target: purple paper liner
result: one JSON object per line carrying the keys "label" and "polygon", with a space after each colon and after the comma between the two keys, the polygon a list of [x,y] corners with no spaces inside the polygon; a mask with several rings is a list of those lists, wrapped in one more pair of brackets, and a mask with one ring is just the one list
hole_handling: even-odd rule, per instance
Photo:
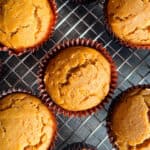
{"label": "purple paper liner", "polygon": [[115,141],[116,143],[116,138],[117,138],[111,127],[111,122],[112,122],[111,118],[113,114],[113,112],[117,106],[119,101],[121,101],[121,98],[125,95],[129,93],[134,90],[139,89],[143,89],[150,88],[150,84],[146,84],[142,85],[139,85],[133,86],[122,92],[115,98],[111,105],[109,109],[108,114],[106,121],[106,125],[107,131],[109,138],[110,141],[114,148],[117,148],[115,149],[119,150],[119,148],[116,144]]}
{"label": "purple paper liner", "polygon": [[8,52],[8,53],[10,56],[15,55],[19,56],[26,53],[30,52],[32,53],[36,51],[50,38],[51,38],[55,30],[55,26],[57,22],[58,16],[57,8],[57,4],[56,4],[55,0],[48,0],[50,4],[50,5],[52,8],[54,15],[54,21],[52,25],[48,30],[50,32],[48,32],[46,37],[44,38],[43,39],[41,42],[31,47],[27,48],[24,48],[20,50],[22,51],[18,52],[2,44],[0,44],[0,51],[7,52]]}
{"label": "purple paper liner", "polygon": [[[90,39],[73,39],[71,40],[62,42],[61,44],[56,45],[56,47],[52,49],[51,50],[50,52],[46,54],[42,61],[41,60],[40,67],[38,72],[39,92],[40,90],[41,99],[47,104],[49,108],[53,108],[52,109],[55,113],[62,114],[66,116],[70,116],[79,117],[90,115],[98,110],[102,109],[105,103],[107,103],[111,98],[114,91],[117,85],[117,83],[118,75],[116,70],[116,66],[112,59],[112,58],[106,50],[107,49],[103,48],[102,44],[99,43]],[[93,48],[100,52],[105,58],[109,61],[111,69],[111,78],[110,89],[108,94],[102,102],[98,105],[90,109],[88,109],[84,111],[69,111],[64,109],[55,103],[50,97],[46,90],[45,85],[43,80],[44,78],[46,68],[50,59],[54,57],[58,53],[62,50],[69,47],[73,47],[74,46],[84,46]]]}
{"label": "purple paper liner", "polygon": [[1,79],[2,74],[3,64],[1,60],[0,59],[0,81]]}
{"label": "purple paper liner", "polygon": [[121,39],[116,35],[115,34],[112,29],[110,24],[109,23],[108,15],[107,8],[107,7],[109,0],[105,0],[103,9],[104,15],[104,22],[106,26],[106,30],[109,32],[113,39],[114,39],[120,44],[128,48],[131,48],[137,50],[150,50],[150,44],[148,45],[142,45],[136,44],[126,41],[125,41]]}
{"label": "purple paper liner", "polygon": [[79,143],[75,143],[67,145],[63,150],[83,150],[84,147],[86,150],[98,150],[93,146],[85,143],[77,142]]}
{"label": "purple paper liner", "polygon": [[[40,99],[40,98],[33,94],[31,93],[33,92],[21,89],[17,89],[13,88],[11,89],[9,89],[5,91],[2,91],[0,94],[0,99],[1,99],[8,95],[15,93],[23,93],[28,94],[32,96],[34,96]],[[53,150],[55,147],[55,142],[57,139],[57,123],[54,113],[51,111],[50,111],[53,116],[53,119],[56,125],[56,130],[54,131],[52,141],[48,149],[49,150]]]}

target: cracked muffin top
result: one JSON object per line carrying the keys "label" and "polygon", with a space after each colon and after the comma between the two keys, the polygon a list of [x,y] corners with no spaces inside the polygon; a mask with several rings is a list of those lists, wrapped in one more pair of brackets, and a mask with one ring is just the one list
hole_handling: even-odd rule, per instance
{"label": "cracked muffin top", "polygon": [[54,24],[55,17],[54,14],[51,3],[47,0],[0,0],[0,43],[5,46],[12,49],[17,52],[19,52],[27,48],[34,47],[40,44],[47,39],[49,35],[51,32],[51,28]]}
{"label": "cracked muffin top", "polygon": [[27,94],[21,93],[16,93],[8,95],[0,100],[0,149],[3,150],[15,150],[46,150],[48,149],[52,142],[56,131],[56,123],[55,119],[52,114],[45,105],[41,103],[41,101],[37,98],[33,96]]}
{"label": "cracked muffin top", "polygon": [[116,142],[116,144],[120,150],[150,150],[150,89],[144,89],[138,88],[140,89],[135,89],[123,95],[119,102],[118,101],[113,109],[113,110],[111,118],[111,128],[114,134]]}
{"label": "cracked muffin top", "polygon": [[108,93],[110,88],[111,76],[111,69],[110,65],[108,61],[101,53],[94,49],[89,47],[79,46],[75,46],[73,47],[67,48],[63,50],[53,58],[50,60],[45,72],[44,79],[45,86],[48,93],[51,97],[54,102],[63,108],[70,111],[81,111],[86,110],[92,108],[102,102],[102,101],[106,96]]}
{"label": "cracked muffin top", "polygon": [[145,46],[150,45],[150,1],[148,0],[108,0],[107,9],[108,24],[110,25],[112,31],[117,37],[123,41],[132,45],[143,46]]}

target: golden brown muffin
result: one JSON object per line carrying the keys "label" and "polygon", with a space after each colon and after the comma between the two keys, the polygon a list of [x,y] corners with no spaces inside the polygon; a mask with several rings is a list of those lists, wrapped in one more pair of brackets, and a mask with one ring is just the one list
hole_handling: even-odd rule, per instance
{"label": "golden brown muffin", "polygon": [[150,89],[142,89],[138,88],[140,89],[133,90],[126,94],[124,94],[120,101],[117,104],[113,110],[114,110],[112,114],[111,120],[112,122],[111,126],[112,130],[115,135],[116,139],[116,144],[120,150],[150,150],[150,118],[149,114],[150,110]]}
{"label": "golden brown muffin", "polygon": [[5,97],[0,100],[0,149],[3,150],[47,150],[51,144],[54,138],[54,135],[56,131],[56,122],[54,117],[52,114],[45,105],[41,103],[41,101],[37,98],[33,96],[27,94],[19,93],[14,93],[16,94],[11,94]]}
{"label": "golden brown muffin", "polygon": [[150,45],[150,1],[148,0],[108,0],[107,11],[108,22],[110,26],[113,33],[119,38],[123,41],[133,45],[145,46]]}
{"label": "golden brown muffin", "polygon": [[54,15],[54,11],[52,7],[50,2],[47,0],[0,0],[0,42],[1,44],[10,48],[17,52],[21,51],[25,48],[28,48],[33,47],[43,42],[44,40],[48,38],[48,37],[51,32],[51,28],[54,24],[55,19],[56,19]]}
{"label": "golden brown muffin", "polygon": [[80,46],[76,46],[68,48],[67,48],[59,53],[59,54],[52,59],[50,60],[45,72],[44,81],[46,88],[47,91],[55,103],[62,107],[63,108],[70,111],[81,111],[86,110],[92,108],[102,102],[102,101],[106,96],[108,93],[110,88],[111,76],[111,70],[110,65],[106,58],[99,52],[96,50],[92,48]]}

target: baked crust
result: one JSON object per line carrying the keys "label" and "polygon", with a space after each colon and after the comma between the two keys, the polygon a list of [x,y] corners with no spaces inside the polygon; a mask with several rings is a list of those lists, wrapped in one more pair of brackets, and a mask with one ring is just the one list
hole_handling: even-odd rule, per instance
{"label": "baked crust", "polygon": [[150,45],[150,27],[149,29],[150,23],[149,19],[150,17],[149,13],[150,9],[150,2],[146,0],[142,1],[143,0],[132,0],[134,1],[126,0],[127,1],[121,0],[106,0],[108,1],[107,4],[106,9],[108,25],[110,26],[112,32],[121,42],[127,46],[143,48],[148,49]]}
{"label": "baked crust", "polygon": [[11,150],[13,146],[13,150],[29,150],[33,149],[38,150],[48,150],[54,139],[54,135],[56,131],[56,121],[53,115],[44,104],[42,104],[40,100],[34,96],[28,94],[22,93],[13,93],[1,98],[0,103],[0,139],[1,150]]}
{"label": "baked crust", "polygon": [[150,149],[150,124],[149,120],[150,102],[150,89],[146,88],[146,89],[137,88],[139,89],[133,89],[133,90],[126,93],[121,97],[120,101],[118,101],[113,109],[111,116],[111,129],[115,137],[115,145],[121,150],[146,150]]}
{"label": "baked crust", "polygon": [[11,49],[16,53],[19,53],[23,51],[38,47],[40,45],[49,38],[53,30],[54,26],[56,22],[57,15],[56,13],[55,2],[54,0],[50,1],[48,0],[40,1],[42,0],[34,1],[36,0],[28,1],[14,1],[10,0],[6,1],[4,0],[0,2],[1,11],[0,20],[0,43],[5,46]]}
{"label": "baked crust", "polygon": [[102,102],[102,101],[106,96],[108,93],[110,88],[111,76],[111,68],[109,63],[107,60],[101,53],[94,49],[89,47],[78,46],[74,46],[74,47],[67,48],[63,50],[56,56],[52,59],[50,60],[45,72],[44,81],[46,89],[49,94],[55,103],[67,110],[74,111],[81,111],[86,110],[92,108]]}

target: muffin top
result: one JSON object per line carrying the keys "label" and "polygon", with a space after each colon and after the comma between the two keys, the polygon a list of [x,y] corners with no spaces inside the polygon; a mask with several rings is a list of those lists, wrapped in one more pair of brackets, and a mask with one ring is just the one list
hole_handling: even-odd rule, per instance
{"label": "muffin top", "polygon": [[108,61],[101,53],[94,49],[89,47],[77,46],[73,47],[67,48],[63,50],[56,56],[52,59],[50,60],[45,72],[44,81],[46,88],[47,91],[55,103],[59,105],[63,108],[67,110],[74,111],[80,111],[89,109],[97,105],[105,98],[109,91],[111,78],[111,70],[110,65]]}
{"label": "muffin top", "polygon": [[33,96],[27,94],[19,93],[16,93],[8,95],[0,100],[0,149],[3,150],[15,150],[43,150],[47,150],[51,143],[56,130],[56,124],[55,119],[51,113],[45,105],[41,103],[41,101],[37,98]]}
{"label": "muffin top", "polygon": [[54,18],[55,18],[53,10],[51,5],[49,1],[47,0],[0,0],[0,43],[12,49],[17,52],[22,50],[25,48],[33,47],[39,44],[45,40],[49,35],[50,29],[51,27],[54,23]]}
{"label": "muffin top", "polygon": [[135,45],[144,45],[142,46],[150,45],[150,1],[148,0],[109,0],[108,3],[107,8],[108,22],[114,34],[123,41]]}
{"label": "muffin top", "polygon": [[123,95],[121,99],[116,105],[113,110],[111,121],[112,121],[111,127],[114,134],[116,138],[116,143],[119,149],[122,150],[149,150],[150,148],[150,118],[149,114],[150,110],[150,89],[142,89],[138,88],[140,89],[133,90],[128,93]]}

